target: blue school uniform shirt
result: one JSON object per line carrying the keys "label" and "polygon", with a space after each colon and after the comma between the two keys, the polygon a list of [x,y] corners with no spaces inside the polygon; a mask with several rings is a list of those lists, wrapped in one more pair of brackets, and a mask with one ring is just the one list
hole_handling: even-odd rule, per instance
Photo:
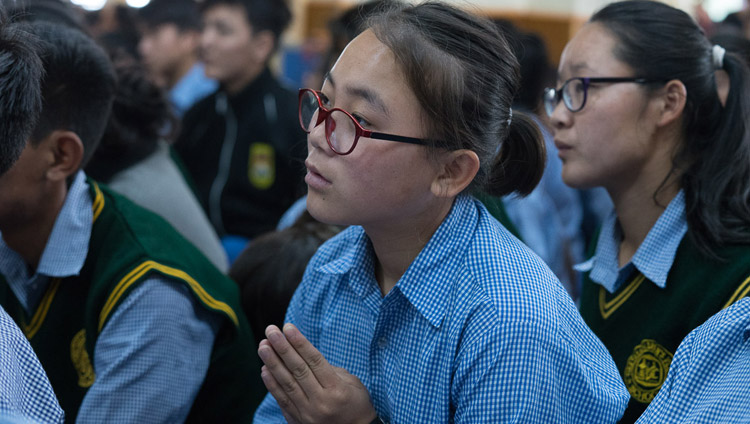
{"label": "blue school uniform shirt", "polygon": [[[96,379],[84,398],[76,418],[76,423],[120,423],[131,422],[168,423],[184,421],[206,373],[219,320],[200,307],[186,288],[163,277],[154,276],[146,279],[121,303],[101,332],[95,345],[94,368]],[[27,313],[33,314],[52,277],[64,278],[79,273],[87,257],[93,220],[92,203],[84,172],[79,170],[56,221],[35,273],[31,276],[24,260],[0,239],[0,271],[6,278],[10,287]]]}
{"label": "blue school uniform shirt", "polygon": [[661,288],[665,288],[669,271],[673,265],[677,250],[688,229],[685,208],[685,198],[684,191],[680,190],[662,213],[634,254],[630,262],[620,268],[618,257],[622,234],[614,210],[602,225],[594,256],[587,261],[574,267],[578,272],[590,272],[589,276],[592,281],[599,284],[612,294],[631,276],[634,267],[640,272],[651,282]]}
{"label": "blue school uniform shirt", "polygon": [[195,63],[191,68],[175,85],[169,92],[169,98],[176,116],[180,118],[184,115],[187,110],[200,100],[206,97],[218,89],[218,82],[205,76],[204,67],[202,63]]}
{"label": "blue school uniform shirt", "polygon": [[0,422],[37,423],[62,423],[64,418],[63,412],[57,400],[46,374],[34,352],[24,335],[4,309],[0,306]]}
{"label": "blue school uniform shirt", "polygon": [[675,354],[668,375],[659,392],[636,424],[644,424],[670,422],[691,423],[750,423],[750,297],[745,297],[713,316],[687,336],[681,343]]}
{"label": "blue school uniform shirt", "polygon": [[[332,365],[342,367],[359,378],[368,389],[374,406],[382,420],[395,423],[472,422],[615,423],[624,412],[629,396],[609,353],[584,323],[567,293],[541,260],[500,225],[476,199],[460,195],[438,229],[395,286],[384,298],[374,277],[374,256],[371,244],[362,227],[352,226],[324,244],[312,259],[288,309],[286,321],[294,323]],[[276,401],[268,394],[254,417],[257,423],[284,421]]]}

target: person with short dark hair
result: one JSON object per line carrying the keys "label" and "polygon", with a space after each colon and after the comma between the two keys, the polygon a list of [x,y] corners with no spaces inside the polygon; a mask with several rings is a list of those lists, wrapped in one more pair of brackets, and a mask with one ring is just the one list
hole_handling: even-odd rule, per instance
{"label": "person with short dark hair", "polygon": [[[611,352],[632,398],[622,422],[634,422],[660,390],[680,341],[691,331],[717,312],[750,294],[750,90],[748,69],[743,59],[718,45],[713,45],[688,13],[659,2],[637,0],[612,3],[595,13],[566,46],[560,59],[558,87],[546,91],[545,100],[563,167],[563,181],[574,187],[604,186],[616,208],[602,224],[591,259],[576,268],[585,273],[580,306],[582,316]],[[716,75],[720,70],[728,74],[729,88],[725,103],[719,98]]]}
{"label": "person with short dark hair", "polygon": [[614,423],[621,415],[629,398],[609,353],[582,321],[572,300],[547,266],[503,227],[471,193],[483,191],[495,196],[531,192],[544,171],[544,143],[534,122],[525,113],[510,108],[518,85],[518,64],[507,43],[491,22],[444,3],[429,2],[416,5],[400,4],[372,17],[367,28],[347,46],[327,76],[321,90],[300,89],[299,122],[308,134],[307,210],[321,222],[350,226],[323,244],[311,261],[288,309],[283,330],[269,325],[257,352],[265,364],[260,374],[270,392],[256,413],[255,422],[392,422],[419,423],[580,422]]}
{"label": "person with short dark hair", "polygon": [[[20,24],[11,22],[4,7],[0,3],[0,94],[0,169],[0,178],[12,167],[23,151],[34,124],[38,118],[42,106],[40,84],[43,68],[37,53],[35,37]],[[62,423],[64,415],[44,370],[26,337],[2,306],[0,307],[0,416],[22,422]]]}
{"label": "person with short dark hair", "polygon": [[265,328],[271,325],[282,325],[287,308],[294,292],[301,281],[307,264],[320,245],[340,231],[341,227],[322,223],[314,219],[305,210],[290,227],[264,234],[252,240],[236,259],[228,274],[240,287],[242,305],[250,323],[257,345],[263,340]]}
{"label": "person with short dark hair", "polygon": [[258,363],[252,355],[253,338],[240,307],[237,287],[162,219],[86,177],[81,169],[93,155],[108,121],[117,79],[107,54],[81,31],[38,21],[31,28],[40,41],[45,74],[42,80],[43,109],[19,160],[0,180],[0,303],[23,329],[46,371],[70,422],[237,422],[248,422],[263,392],[255,371]]}
{"label": "person with short dark hair", "polygon": [[299,128],[296,110],[297,95],[279,82],[267,65],[279,42],[279,37],[290,21],[291,14],[284,0],[206,0],[201,6],[204,25],[201,41],[202,53],[207,75],[219,81],[221,89],[197,104],[186,114],[175,147],[195,187],[197,195],[224,244],[231,262],[251,238],[273,229],[284,212],[303,193],[304,136]]}
{"label": "person with short dark hair", "polygon": [[144,63],[157,83],[169,92],[169,99],[176,115],[180,117],[198,101],[215,91],[217,87],[217,82],[206,77],[203,66],[198,57],[200,40],[201,20],[197,3],[193,0],[153,0],[137,12],[141,35],[138,50]]}

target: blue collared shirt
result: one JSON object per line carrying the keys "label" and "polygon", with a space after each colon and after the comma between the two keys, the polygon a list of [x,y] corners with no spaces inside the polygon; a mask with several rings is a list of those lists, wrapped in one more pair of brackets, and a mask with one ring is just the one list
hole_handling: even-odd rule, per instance
{"label": "blue collared shirt", "polygon": [[187,110],[200,100],[212,93],[218,89],[218,82],[205,76],[203,63],[196,63],[172,88],[169,92],[169,98],[176,116],[181,118]]}
{"label": "blue collared shirt", "polygon": [[[172,423],[184,421],[205,376],[220,319],[201,308],[185,287],[162,277],[154,276],[141,283],[118,307],[100,333],[95,346],[94,367],[96,379],[84,398],[76,420],[80,423],[124,422]],[[25,261],[0,239],[0,269],[14,293],[28,314],[33,314],[52,277],[65,277],[79,274],[88,254],[88,244],[92,229],[92,202],[84,173],[79,171],[67,195],[35,272],[31,276]]]}
{"label": "blue collared shirt", "polygon": [[750,297],[745,297],[716,314],[699,327],[691,332],[681,343],[674,356],[668,375],[659,392],[637,423],[642,424],[672,422],[750,423]]}
{"label": "blue collared shirt", "polygon": [[46,374],[32,348],[21,331],[6,312],[0,306],[0,421],[5,423],[7,418],[8,422],[29,423],[62,423],[64,418],[63,411],[59,405]]}
{"label": "blue collared shirt", "polygon": [[[369,239],[361,227],[352,226],[324,244],[312,259],[288,309],[286,321],[294,323],[334,366],[343,367],[359,378],[368,389],[380,418],[396,423],[481,422],[540,422],[610,423],[620,418],[630,397],[607,350],[584,323],[567,293],[546,265],[498,223],[479,202],[468,196],[459,196],[447,217],[389,294],[382,296],[374,272],[374,253]],[[280,410],[272,396],[268,395],[255,415],[256,423],[284,422]]]}
{"label": "blue collared shirt", "polygon": [[685,196],[682,189],[672,200],[651,229],[628,264],[619,268],[618,256],[622,235],[614,210],[602,225],[594,256],[586,262],[575,266],[576,271],[586,272],[590,271],[589,278],[600,285],[613,294],[630,276],[634,267],[649,280],[661,288],[666,287],[667,277],[674,261],[679,244],[687,232],[687,222],[685,210]]}

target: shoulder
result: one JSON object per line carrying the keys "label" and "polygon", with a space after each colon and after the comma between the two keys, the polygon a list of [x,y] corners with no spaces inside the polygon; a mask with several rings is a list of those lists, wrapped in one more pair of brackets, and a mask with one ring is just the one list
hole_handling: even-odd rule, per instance
{"label": "shoulder", "polygon": [[477,290],[483,292],[496,308],[502,320],[513,319],[538,319],[547,315],[538,315],[540,311],[552,312],[552,303],[564,298],[567,294],[553,273],[541,259],[493,218],[483,206],[479,205],[479,221],[473,237],[468,247],[464,261],[465,268]]}

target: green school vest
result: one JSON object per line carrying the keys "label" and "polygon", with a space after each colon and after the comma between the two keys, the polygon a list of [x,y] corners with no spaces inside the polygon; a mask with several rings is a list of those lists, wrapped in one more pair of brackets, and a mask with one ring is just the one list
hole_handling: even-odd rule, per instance
{"label": "green school vest", "polygon": [[89,180],[93,202],[94,219],[88,255],[79,276],[51,280],[35,313],[28,317],[4,278],[0,275],[0,303],[24,331],[46,371],[60,403],[66,414],[66,422],[74,422],[83,397],[96,378],[92,365],[94,361],[94,349],[99,333],[117,308],[135,287],[148,277],[158,275],[186,285],[201,306],[223,318],[213,349],[207,374],[190,411],[187,422],[203,423],[214,422],[249,423],[256,408],[266,392],[259,377],[259,367],[253,336],[239,302],[239,292],[235,283],[221,273],[195,248],[159,217]]}
{"label": "green school vest", "polygon": [[673,265],[668,274],[666,288],[661,289],[637,272],[613,294],[589,279],[588,272],[584,277],[584,282],[580,305],[580,312],[586,322],[609,350],[631,395],[631,399],[621,423],[635,422],[659,391],[667,375],[675,351],[685,336],[717,312],[743,297],[750,295],[750,245],[728,246],[718,251],[724,262],[707,258],[700,253],[689,237],[685,236],[679,245]]}

